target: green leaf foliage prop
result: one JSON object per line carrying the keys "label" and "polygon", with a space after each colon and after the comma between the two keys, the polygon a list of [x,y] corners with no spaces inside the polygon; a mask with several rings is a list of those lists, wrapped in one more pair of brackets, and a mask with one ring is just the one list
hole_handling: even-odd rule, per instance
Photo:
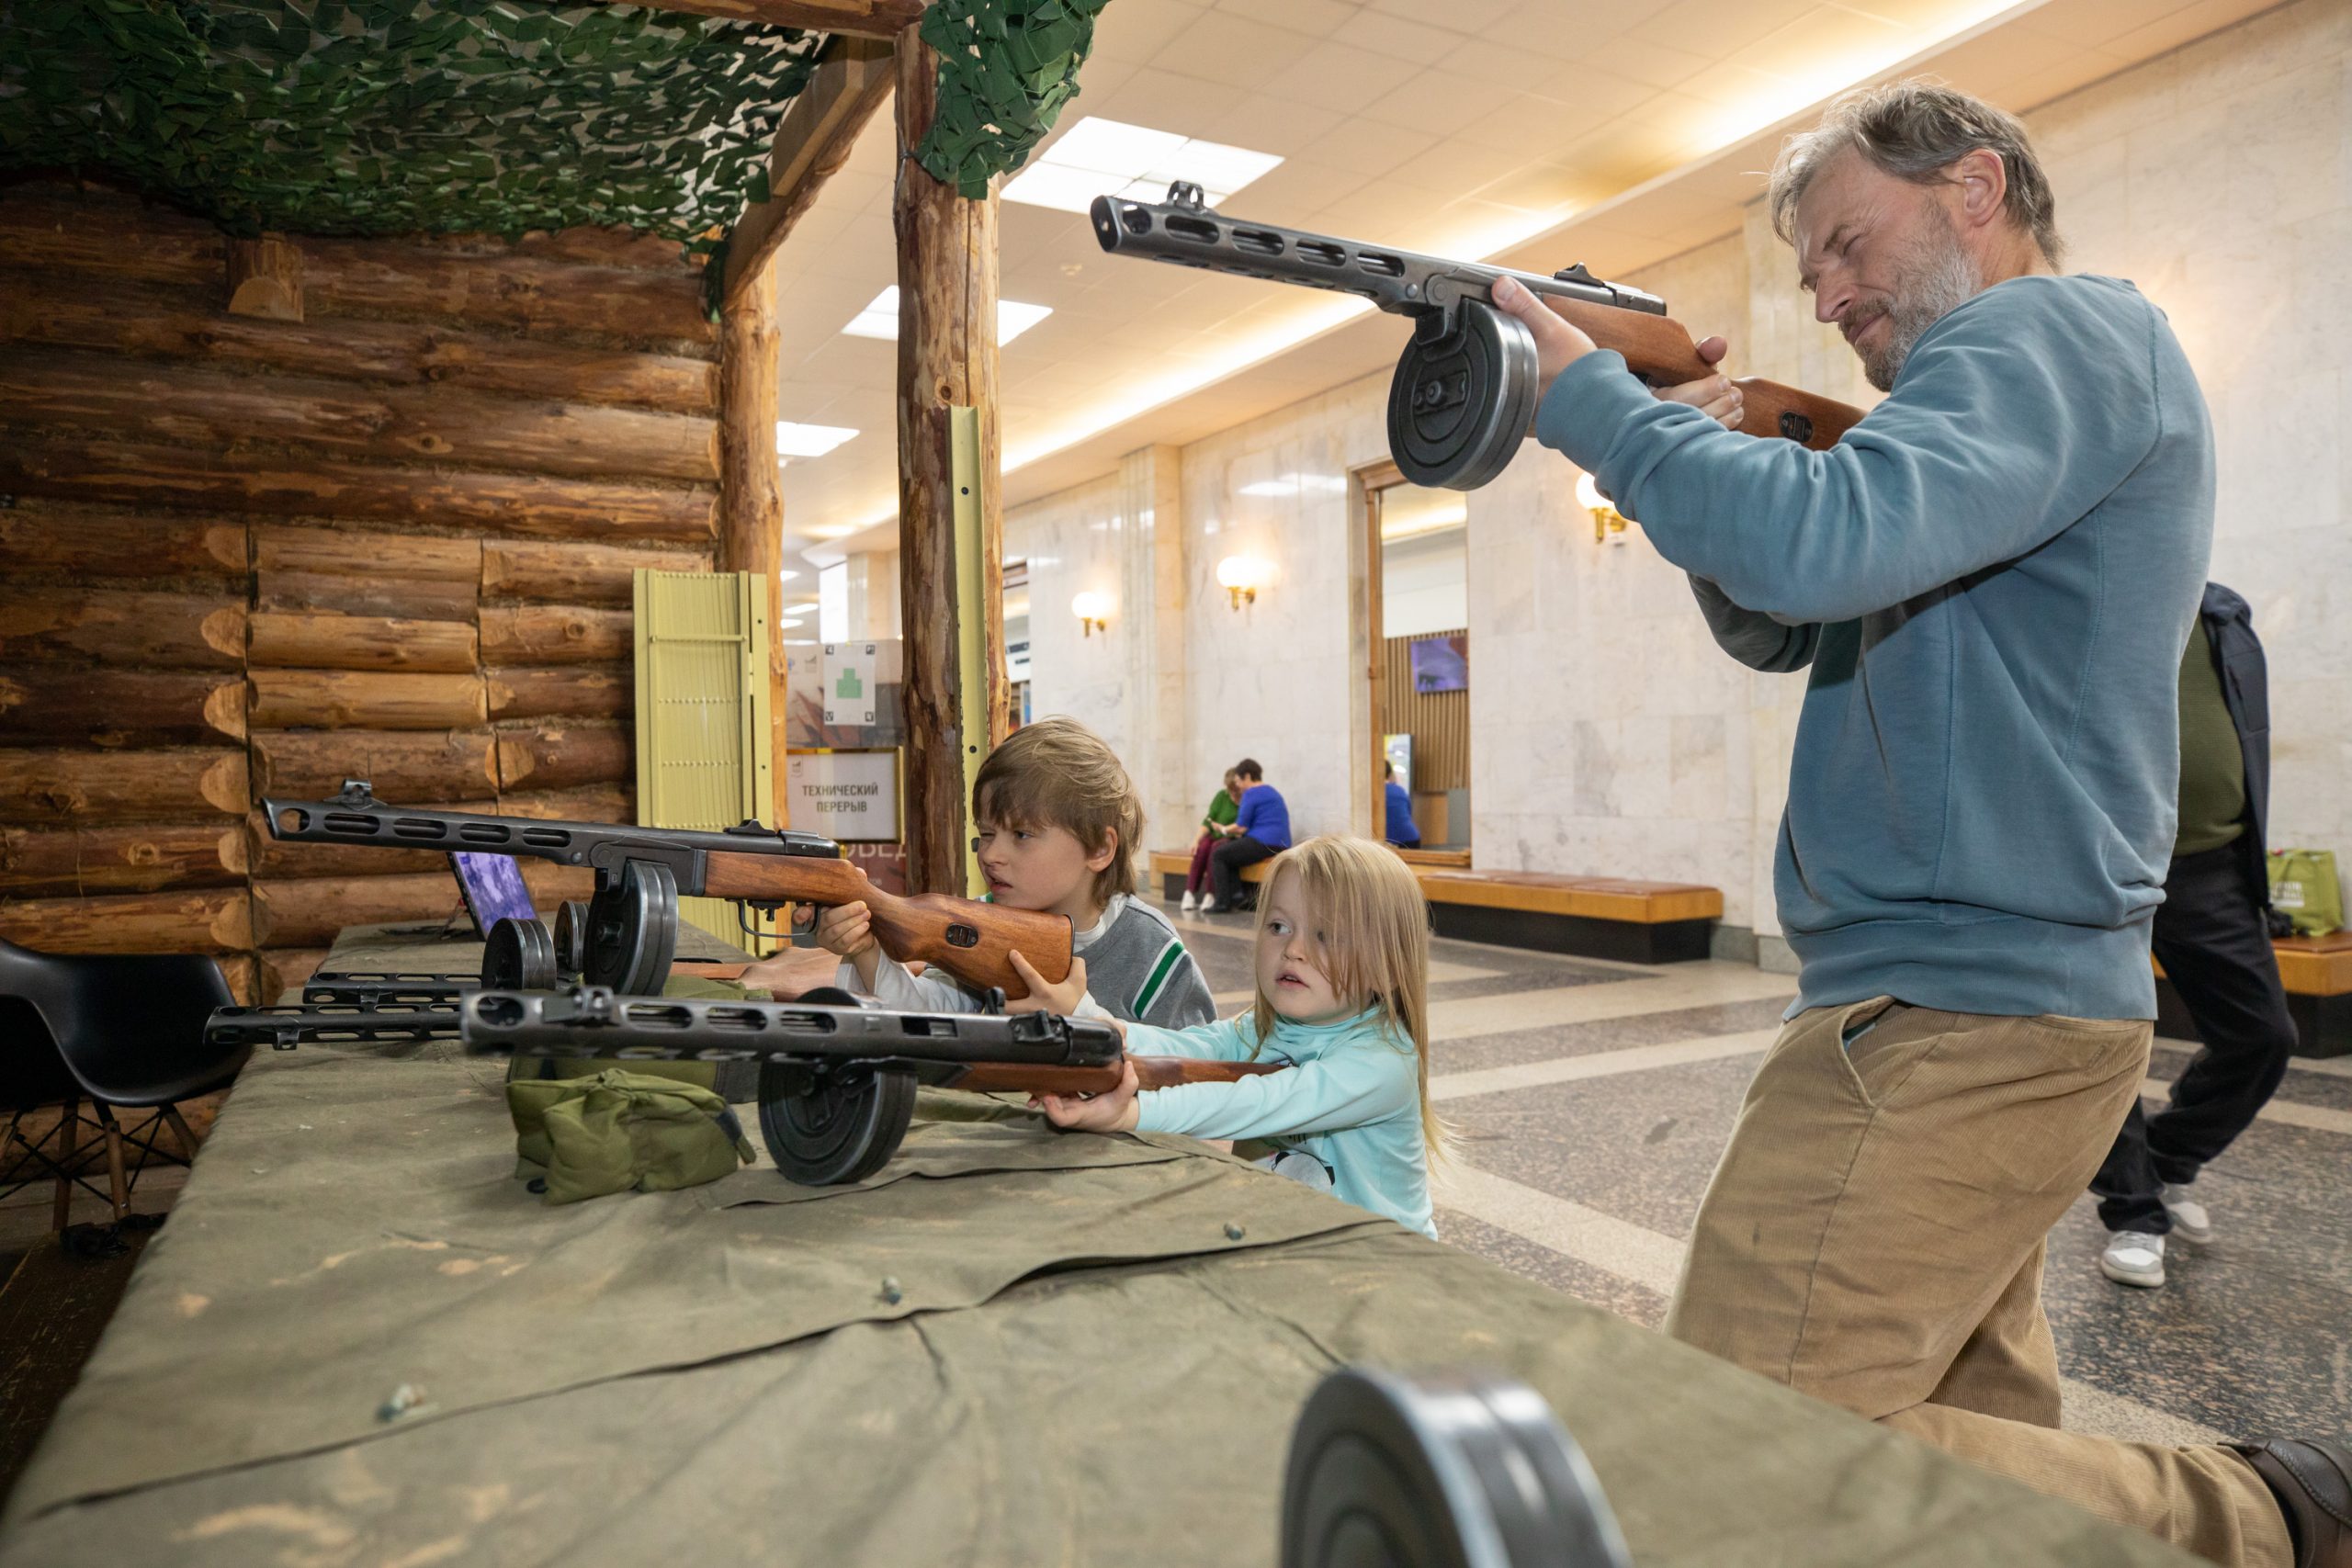
{"label": "green leaf foliage prop", "polygon": [[984,197],[990,176],[1017,169],[1054,125],[1062,108],[1078,92],[1077,73],[1091,50],[1095,18],[1109,0],[933,0],[921,23],[921,37],[942,59],[934,122],[915,156],[925,170],[971,200]]}
{"label": "green leaf foliage prop", "polygon": [[765,193],[766,160],[778,121],[812,74],[824,35],[619,5],[515,0],[0,0],[0,170],[100,174],[207,216],[232,233],[519,232],[579,225],[622,225],[708,249],[711,231]]}

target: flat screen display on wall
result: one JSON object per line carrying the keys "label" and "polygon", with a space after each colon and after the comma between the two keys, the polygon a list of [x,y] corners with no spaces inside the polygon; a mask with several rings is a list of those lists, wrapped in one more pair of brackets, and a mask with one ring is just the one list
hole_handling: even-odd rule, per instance
{"label": "flat screen display on wall", "polygon": [[1419,694],[1467,690],[1466,634],[1445,637],[1419,639],[1409,645],[1411,672],[1414,691]]}

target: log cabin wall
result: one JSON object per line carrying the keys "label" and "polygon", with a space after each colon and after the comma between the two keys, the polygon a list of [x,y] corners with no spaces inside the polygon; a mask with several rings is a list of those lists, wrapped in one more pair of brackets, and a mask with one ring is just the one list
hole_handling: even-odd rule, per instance
{"label": "log cabin wall", "polygon": [[[701,276],[669,242],[581,229],[522,239],[294,240],[291,258],[240,244],[249,299],[300,291],[299,321],[228,313],[232,243],[209,224],[111,193],[41,185],[0,191],[0,937],[64,952],[204,951],[219,955],[242,999],[300,982],[344,924],[446,917],[457,900],[441,856],[275,843],[254,811],[263,793],[314,798],[359,775],[393,803],[627,821],[632,811],[631,570],[712,569],[718,497],[718,340],[703,314]],[[527,863],[539,898],[585,895],[578,874]]]}

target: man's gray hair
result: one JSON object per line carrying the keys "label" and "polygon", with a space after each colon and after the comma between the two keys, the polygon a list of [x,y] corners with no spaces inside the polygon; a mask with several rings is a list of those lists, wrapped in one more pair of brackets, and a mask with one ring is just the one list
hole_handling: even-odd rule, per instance
{"label": "man's gray hair", "polygon": [[1939,84],[1917,79],[1849,91],[1833,101],[1816,128],[1786,139],[1770,175],[1767,196],[1775,231],[1783,241],[1793,243],[1796,205],[1815,176],[1838,152],[1850,148],[1885,173],[1919,185],[1944,183],[1944,170],[1971,152],[1986,148],[2002,157],[2007,179],[2005,208],[2011,220],[2032,238],[2052,266],[2058,265],[2063,246],[2055,228],[2053,194],[2020,121],[1999,108]]}

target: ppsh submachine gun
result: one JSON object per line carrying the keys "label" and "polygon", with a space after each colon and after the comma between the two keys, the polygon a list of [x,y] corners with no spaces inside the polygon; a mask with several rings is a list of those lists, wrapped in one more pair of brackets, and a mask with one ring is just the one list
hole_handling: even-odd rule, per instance
{"label": "ppsh submachine gun", "polygon": [[[1667,316],[1665,301],[1642,290],[1596,278],[1579,264],[1547,276],[1446,259],[1224,216],[1207,207],[1199,186],[1177,181],[1162,204],[1103,196],[1091,205],[1096,240],[1105,252],[1357,295],[1387,312],[1412,317],[1415,328],[1393,378],[1386,418],[1392,454],[1405,478],[1419,485],[1468,490],[1479,488],[1503,471],[1529,430],[1544,389],[1532,334],[1492,302],[1491,286],[1506,276],[1516,279],[1602,347],[1623,353],[1631,370],[1653,387],[1677,385],[1714,375],[1684,327]],[[1736,378],[1745,399],[1742,434],[1790,439],[1820,450],[1834,445],[1863,414],[1859,409],[1759,378]]]}
{"label": "ppsh submachine gun", "polygon": [[526,987],[551,984],[565,973],[630,994],[658,994],[674,962],[680,896],[707,896],[770,908],[788,903],[825,907],[864,901],[871,913],[873,931],[895,958],[922,961],[982,991],[995,987],[1016,1000],[1028,993],[1010,957],[1018,951],[1049,984],[1069,975],[1074,939],[1067,918],[937,894],[901,897],[882,892],[826,837],[747,823],[718,833],[402,808],[375,799],[366,780],[347,780],[335,798],[322,801],[264,800],[270,834],[278,840],[533,858],[594,870],[597,881],[592,899],[566,904],[552,932],[537,921],[501,921],[492,928],[485,972]]}
{"label": "ppsh submachine gun", "polygon": [[805,1185],[858,1181],[886,1165],[906,1134],[919,1086],[1066,1095],[1107,1092],[1119,1087],[1129,1061],[1146,1090],[1193,1082],[1228,1081],[1284,1069],[1289,1064],[1125,1055],[1118,1032],[1107,1023],[1046,1013],[937,1013],[887,1010],[830,987],[793,1002],[728,1001],[622,995],[602,986],[559,990],[459,989],[453,1001],[433,997],[217,1010],[207,1026],[210,1042],[290,1049],[301,1043],[375,1043],[459,1040],[469,1054],[630,1061],[757,1063],[758,1122],[770,1156],[785,1177]]}

